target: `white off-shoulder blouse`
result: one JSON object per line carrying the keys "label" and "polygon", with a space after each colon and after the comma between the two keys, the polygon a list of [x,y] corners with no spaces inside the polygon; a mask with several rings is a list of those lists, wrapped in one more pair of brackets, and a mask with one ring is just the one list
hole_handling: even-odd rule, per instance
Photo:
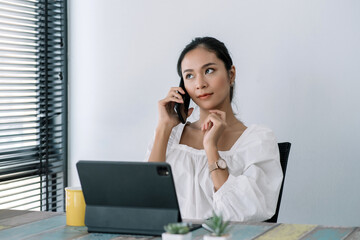
{"label": "white off-shoulder blouse", "polygon": [[[224,219],[234,221],[262,221],[271,218],[275,211],[280,188],[283,176],[279,159],[279,154],[278,145],[274,134],[269,128],[259,125],[250,125],[237,140],[229,151],[219,151],[219,155],[226,160],[228,166],[229,176],[227,180],[218,191],[214,192],[214,186],[208,168],[207,156],[204,150],[199,150],[179,143],[185,124],[180,124],[173,128],[168,142],[166,156],[166,162],[170,164],[173,174],[181,214],[184,219],[206,219],[210,217],[213,211],[221,213]],[[146,161],[149,158],[153,144],[153,141],[148,148],[146,156]]]}

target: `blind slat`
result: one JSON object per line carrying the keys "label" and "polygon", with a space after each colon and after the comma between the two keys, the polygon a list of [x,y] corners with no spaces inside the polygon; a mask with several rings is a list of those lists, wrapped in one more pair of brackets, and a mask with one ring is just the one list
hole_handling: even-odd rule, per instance
{"label": "blind slat", "polygon": [[4,11],[9,13],[22,14],[33,16],[33,15],[37,15],[39,14],[34,11],[21,10],[19,9],[8,7],[1,6],[0,9],[0,11]]}
{"label": "blind slat", "polygon": [[[32,152],[34,153],[30,153],[27,155],[19,155],[19,157],[15,157],[13,156],[8,158],[10,159],[6,160],[5,160],[1,158],[0,159],[0,165],[3,167],[11,168],[12,165],[16,165],[28,162],[34,163],[32,162],[40,161],[38,156],[42,156],[42,154],[38,152]],[[60,162],[63,160],[61,157],[63,153],[61,150],[56,151],[52,150],[45,154],[48,154],[49,162],[49,163],[53,163]]]}

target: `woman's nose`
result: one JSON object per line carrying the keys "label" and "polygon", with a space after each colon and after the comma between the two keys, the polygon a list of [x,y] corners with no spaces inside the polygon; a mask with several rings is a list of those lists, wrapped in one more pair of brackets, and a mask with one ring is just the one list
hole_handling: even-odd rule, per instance
{"label": "woman's nose", "polygon": [[204,76],[198,76],[196,79],[196,88],[198,89],[202,89],[206,87],[207,85],[207,83],[203,77]]}

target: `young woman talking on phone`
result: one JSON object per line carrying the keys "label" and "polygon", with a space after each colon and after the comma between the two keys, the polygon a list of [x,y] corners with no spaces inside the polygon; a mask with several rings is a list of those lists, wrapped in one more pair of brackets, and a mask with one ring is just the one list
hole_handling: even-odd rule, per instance
{"label": "young woman talking on phone", "polygon": [[[147,154],[148,161],[155,162],[166,162],[171,165],[182,217],[189,219],[205,219],[211,216],[213,211],[221,213],[226,220],[239,221],[261,221],[269,219],[275,213],[277,201],[282,179],[282,172],[279,160],[279,153],[276,139],[272,131],[264,126],[256,125],[245,126],[242,122],[235,117],[231,105],[236,74],[235,68],[227,49],[223,43],[214,38],[206,37],[195,39],[185,47],[178,60],[177,68],[179,76],[183,79],[185,88],[177,87],[172,87],[165,98],[158,102],[159,118],[154,140],[150,145]],[[191,123],[181,124],[174,108],[175,103],[183,104],[182,94],[185,94],[185,89],[193,101],[199,107],[200,115],[198,120]],[[192,107],[188,112],[188,117],[193,112]]]}

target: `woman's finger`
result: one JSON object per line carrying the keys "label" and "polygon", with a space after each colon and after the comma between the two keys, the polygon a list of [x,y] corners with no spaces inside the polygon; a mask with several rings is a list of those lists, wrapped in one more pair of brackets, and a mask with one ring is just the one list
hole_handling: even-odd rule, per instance
{"label": "woman's finger", "polygon": [[182,96],[179,92],[175,91],[172,91],[168,93],[167,97],[174,97],[182,100]]}
{"label": "woman's finger", "polygon": [[170,102],[184,103],[183,102],[183,100],[180,95],[180,99],[178,96],[174,95],[170,95],[165,98],[159,101],[163,104],[161,105],[165,105],[169,103]]}
{"label": "woman's finger", "polygon": [[173,96],[168,96],[170,101],[175,101],[176,102],[183,103],[183,98],[181,96],[177,95],[171,95]]}
{"label": "woman's finger", "polygon": [[208,117],[204,122],[202,126],[202,131],[205,131],[209,129],[213,126],[213,123],[210,117]]}
{"label": "woman's finger", "polygon": [[182,101],[176,98],[166,98],[164,99],[163,99],[158,102],[159,106],[166,107],[172,106],[173,109],[175,103],[180,103],[181,105]]}
{"label": "woman's finger", "polygon": [[167,96],[168,97],[174,97],[181,100],[183,103],[183,98],[181,94],[178,92],[180,91],[172,90],[170,91],[169,92]]}
{"label": "woman's finger", "polygon": [[226,121],[226,113],[222,111],[218,110],[209,110],[210,113],[217,114],[219,117],[220,115],[220,118],[224,121]]}
{"label": "woman's finger", "polygon": [[205,131],[213,127],[214,126],[226,125],[226,122],[221,118],[223,117],[215,113],[210,113],[207,118],[204,122],[203,125],[202,130]]}
{"label": "woman's finger", "polygon": [[218,123],[218,122],[222,122],[223,120],[221,116],[215,113],[212,113],[208,115],[208,119],[213,122]]}
{"label": "woman's finger", "polygon": [[185,91],[180,87],[174,87],[170,88],[170,91],[168,92],[180,92],[181,94],[185,94]]}

